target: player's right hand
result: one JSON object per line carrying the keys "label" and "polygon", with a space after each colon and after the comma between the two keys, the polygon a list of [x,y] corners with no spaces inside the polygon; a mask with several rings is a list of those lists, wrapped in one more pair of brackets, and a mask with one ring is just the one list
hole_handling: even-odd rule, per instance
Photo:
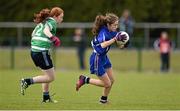
{"label": "player's right hand", "polygon": [[54,36],[50,37],[51,40],[56,47],[60,46],[61,41],[60,40],[57,36]]}
{"label": "player's right hand", "polygon": [[122,32],[118,32],[114,38],[116,41],[123,41],[124,42],[127,38],[127,36],[126,35],[121,33]]}

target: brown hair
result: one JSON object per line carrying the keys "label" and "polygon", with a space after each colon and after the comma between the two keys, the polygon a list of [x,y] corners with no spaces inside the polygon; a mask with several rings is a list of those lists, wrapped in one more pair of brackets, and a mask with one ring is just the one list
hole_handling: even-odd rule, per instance
{"label": "brown hair", "polygon": [[105,25],[106,27],[108,23],[109,24],[112,24],[120,19],[119,18],[117,15],[116,15],[112,13],[106,13],[105,17],[104,15],[98,15],[96,16],[94,24],[92,30],[93,35],[97,35],[99,33],[100,27]]}
{"label": "brown hair", "polygon": [[64,12],[61,8],[57,7],[53,7],[50,11],[48,8],[44,9],[42,9],[39,13],[35,13],[34,16],[35,17],[34,20],[35,23],[39,23],[46,19],[47,17],[51,17],[56,16],[56,17],[60,15],[60,14]]}

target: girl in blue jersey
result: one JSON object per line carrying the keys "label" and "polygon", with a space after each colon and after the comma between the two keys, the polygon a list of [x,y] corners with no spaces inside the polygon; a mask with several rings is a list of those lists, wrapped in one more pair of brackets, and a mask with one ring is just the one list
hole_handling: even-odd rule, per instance
{"label": "girl in blue jersey", "polygon": [[103,93],[100,99],[100,103],[107,103],[108,101],[108,96],[110,92],[112,86],[114,82],[114,79],[112,67],[111,63],[107,55],[108,52],[112,44],[117,40],[126,40],[127,37],[124,34],[123,36],[119,33],[117,33],[117,32],[119,17],[112,13],[107,13],[105,16],[101,15],[97,15],[96,17],[92,31],[94,38],[91,42],[93,50],[93,51],[90,57],[90,70],[91,74],[96,74],[99,79],[95,79],[87,77],[83,75],[81,75],[80,74],[79,79],[76,84],[76,90],[78,91],[80,87],[84,85],[85,84],[90,84],[101,87],[104,87]]}

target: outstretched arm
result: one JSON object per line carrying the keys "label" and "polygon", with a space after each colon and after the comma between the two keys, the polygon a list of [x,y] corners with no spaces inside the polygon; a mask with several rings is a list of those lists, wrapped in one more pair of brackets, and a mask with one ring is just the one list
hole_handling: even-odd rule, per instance
{"label": "outstretched arm", "polygon": [[115,42],[116,40],[113,38],[107,41],[105,41],[101,43],[101,47],[104,48],[109,46]]}
{"label": "outstretched arm", "polygon": [[126,35],[121,33],[122,32],[118,32],[116,35],[116,36],[111,39],[107,41],[105,41],[101,43],[101,47],[104,48],[110,45],[116,41],[123,41],[127,39],[127,36]]}

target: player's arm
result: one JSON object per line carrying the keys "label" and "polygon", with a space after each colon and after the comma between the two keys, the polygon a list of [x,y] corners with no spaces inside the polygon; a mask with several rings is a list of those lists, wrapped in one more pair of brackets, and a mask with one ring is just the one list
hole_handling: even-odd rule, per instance
{"label": "player's arm", "polygon": [[60,45],[60,39],[54,35],[50,32],[50,29],[48,25],[45,25],[45,27],[43,31],[45,35],[49,37],[52,42],[53,42],[56,47]]}
{"label": "player's arm", "polygon": [[49,26],[46,25],[43,31],[45,35],[49,37],[50,38],[53,36],[51,32],[50,33],[50,29]]}
{"label": "player's arm", "polygon": [[104,48],[108,47],[109,46],[116,41],[114,40],[116,39],[109,38],[108,40],[108,36],[107,38],[106,33],[102,32],[100,32],[97,38],[99,42],[101,47]]}
{"label": "player's arm", "polygon": [[119,45],[117,43],[118,48],[123,49],[128,47],[130,43],[129,40],[127,43]]}
{"label": "player's arm", "polygon": [[101,45],[102,48],[108,47],[108,46],[117,41],[123,41],[127,39],[127,36],[123,34],[122,36],[121,33],[122,32],[117,32],[119,33],[116,33],[115,37],[114,37],[111,39],[107,41],[102,42]]}
{"label": "player's arm", "polygon": [[101,43],[101,47],[104,48],[109,46],[115,42],[116,40],[113,38],[107,41],[105,41]]}

